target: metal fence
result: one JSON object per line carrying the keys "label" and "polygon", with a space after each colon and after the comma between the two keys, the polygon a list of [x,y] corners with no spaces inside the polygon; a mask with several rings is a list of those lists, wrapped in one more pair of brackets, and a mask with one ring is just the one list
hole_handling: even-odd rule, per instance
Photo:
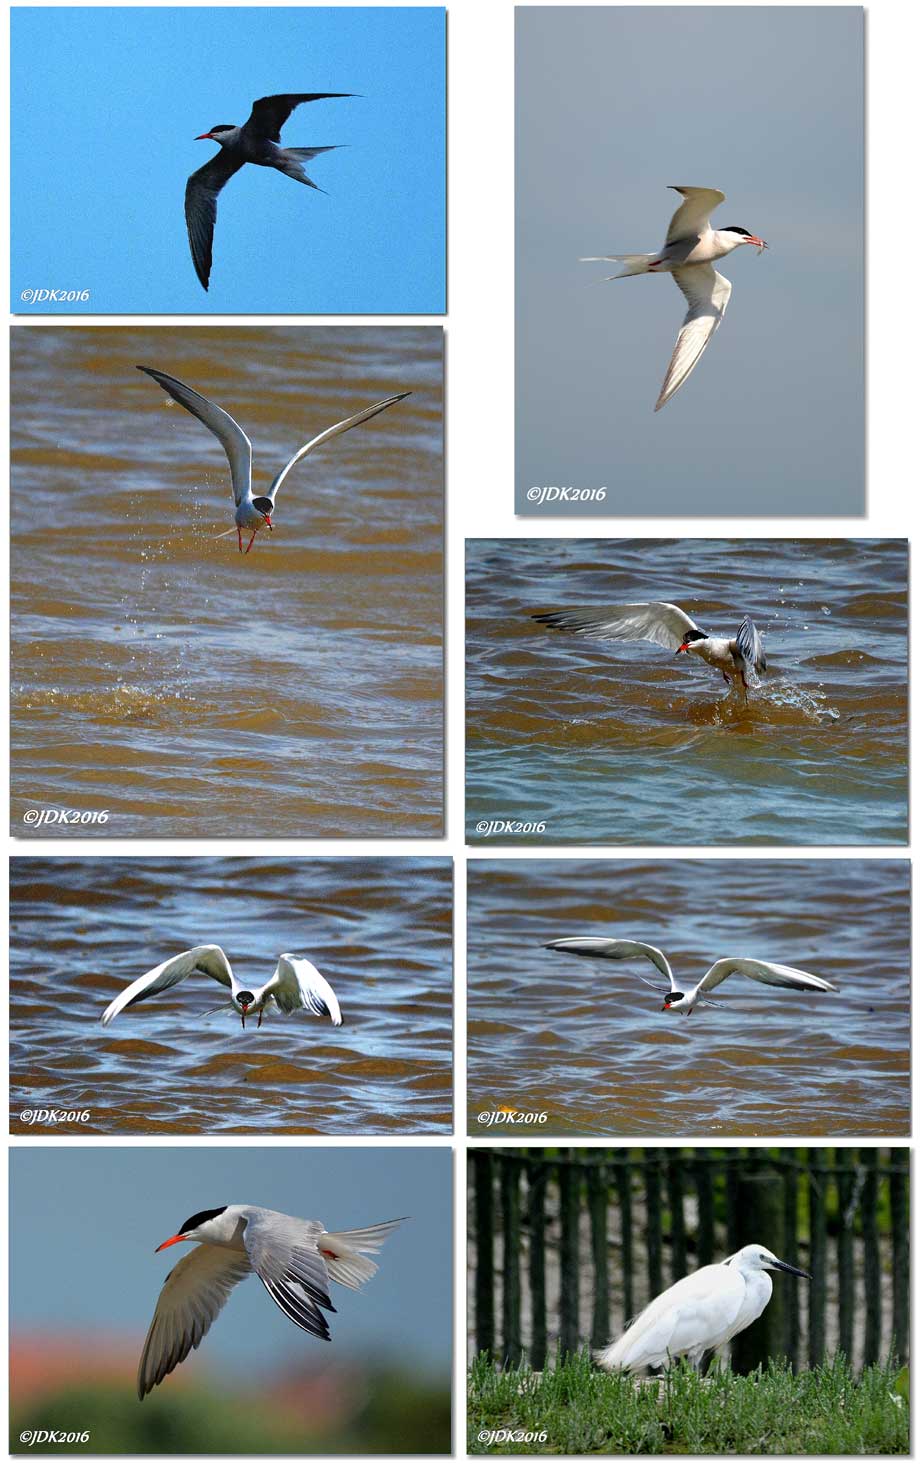
{"label": "metal fence", "polygon": [[909,1353],[909,1153],[907,1149],[552,1149],[477,1149],[470,1150],[471,1347],[515,1364],[523,1357],[539,1368],[556,1342],[566,1351],[605,1346],[650,1299],[688,1272],[756,1241],[812,1274],[811,1282],[778,1283],[765,1315],[731,1344],[733,1369],[747,1371],[771,1357],[784,1357],[795,1366],[820,1363],[829,1350],[841,1350],[856,1365]]}

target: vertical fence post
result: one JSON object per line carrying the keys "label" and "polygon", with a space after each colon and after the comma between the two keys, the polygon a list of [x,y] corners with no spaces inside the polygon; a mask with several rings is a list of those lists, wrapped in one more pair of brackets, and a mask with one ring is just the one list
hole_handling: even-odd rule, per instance
{"label": "vertical fence post", "polygon": [[546,1361],[547,1343],[546,1287],[545,1278],[545,1221],[546,1171],[544,1162],[532,1158],[527,1162],[529,1232],[530,1238],[528,1275],[531,1317],[530,1363],[536,1369],[543,1369]]}
{"label": "vertical fence post", "polygon": [[864,1366],[879,1361],[881,1348],[881,1275],[878,1218],[878,1154],[875,1148],[865,1148],[860,1154],[865,1176],[860,1203],[860,1215],[863,1239],[865,1316],[865,1328],[863,1358]]}
{"label": "vertical fence post", "polygon": [[909,1154],[906,1149],[890,1149],[890,1199],[892,1246],[893,1334],[894,1351],[900,1361],[906,1361],[908,1354],[909,1311],[909,1249],[906,1169],[908,1165]]}
{"label": "vertical fence post", "polygon": [[472,1153],[473,1169],[476,1264],[475,1295],[475,1333],[477,1350],[493,1353],[495,1340],[494,1295],[494,1224],[492,1156],[486,1149],[475,1149]]}
{"label": "vertical fence post", "polygon": [[502,1340],[503,1358],[507,1366],[519,1365],[522,1352],[521,1329],[521,1296],[520,1163],[518,1157],[505,1153],[500,1158],[500,1171],[503,1226],[502,1275]]}
{"label": "vertical fence post", "polygon": [[694,1169],[698,1202],[699,1225],[697,1247],[697,1265],[702,1266],[711,1262],[715,1253],[714,1193],[712,1177],[712,1169],[705,1158],[699,1158],[694,1164]]}
{"label": "vertical fence post", "polygon": [[824,1303],[826,1290],[827,1219],[826,1214],[826,1172],[823,1165],[824,1149],[814,1149],[814,1163],[807,1173],[809,1190],[810,1271],[812,1277],[809,1287],[808,1357],[811,1366],[822,1364],[825,1353]]}
{"label": "vertical fence post", "polygon": [[[784,1176],[783,1227],[782,1259],[791,1264],[798,1265],[798,1219],[799,1169],[795,1152],[790,1150],[783,1153]],[[783,1344],[783,1353],[794,1370],[797,1366],[800,1330],[799,1323],[799,1297],[797,1292],[794,1304],[791,1300],[785,1314],[785,1326]]]}
{"label": "vertical fence post", "polygon": [[662,1292],[663,1284],[662,1261],[662,1221],[660,1159],[657,1149],[648,1153],[648,1159],[643,1165],[646,1187],[647,1250],[648,1270],[648,1295],[650,1300]]}
{"label": "vertical fence post", "polygon": [[594,1270],[594,1297],[592,1317],[591,1344],[596,1350],[609,1343],[609,1283],[607,1227],[608,1193],[607,1171],[604,1164],[593,1159],[588,1164],[588,1197]]}
{"label": "vertical fence post", "polygon": [[571,1159],[565,1158],[560,1163],[558,1169],[560,1197],[561,1248],[560,1262],[561,1268],[560,1342],[564,1352],[575,1353],[579,1347],[579,1238],[580,1171]]}
{"label": "vertical fence post", "polygon": [[674,1282],[684,1277],[687,1272],[686,1234],[683,1207],[683,1196],[685,1181],[685,1165],[679,1154],[673,1151],[669,1153],[666,1170],[668,1204],[671,1217],[671,1275]]}
{"label": "vertical fence post", "polygon": [[853,1168],[853,1151],[847,1147],[836,1150],[839,1227],[837,1245],[838,1294],[838,1348],[849,1362],[852,1358],[855,1286],[854,1281],[854,1217],[858,1199],[856,1174]]}
{"label": "vertical fence post", "polygon": [[[768,1248],[781,1243],[783,1212],[783,1191],[781,1175],[774,1169],[751,1162],[737,1178],[737,1197],[739,1226],[746,1240],[763,1242]],[[737,1373],[749,1373],[781,1353],[785,1300],[782,1289],[774,1289],[774,1296],[769,1308],[734,1340],[731,1351],[732,1367]]]}
{"label": "vertical fence post", "polygon": [[634,1298],[633,1281],[634,1275],[631,1200],[631,1181],[630,1162],[617,1162],[615,1169],[622,1245],[621,1254],[621,1262],[623,1281],[623,1328],[634,1314]]}

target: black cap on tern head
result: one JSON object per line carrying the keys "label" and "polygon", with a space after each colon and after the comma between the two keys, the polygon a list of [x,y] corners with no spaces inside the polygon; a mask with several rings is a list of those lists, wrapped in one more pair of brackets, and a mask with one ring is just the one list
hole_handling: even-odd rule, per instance
{"label": "black cap on tern head", "polygon": [[737,233],[743,236],[748,237],[751,233],[747,228],[739,226],[721,226],[721,232],[730,232]]}
{"label": "black cap on tern head", "polygon": [[204,1223],[222,1214],[226,1209],[228,1205],[220,1205],[219,1207],[199,1212],[194,1215],[185,1222],[179,1230],[179,1234],[185,1234],[192,1231]]}
{"label": "black cap on tern head", "polygon": [[252,503],[255,508],[263,515],[271,515],[274,510],[273,500],[265,496],[258,496],[253,498]]}
{"label": "black cap on tern head", "polygon": [[255,998],[254,994],[249,991],[241,991],[236,995],[237,1000],[241,1005],[250,1006],[254,1003]]}

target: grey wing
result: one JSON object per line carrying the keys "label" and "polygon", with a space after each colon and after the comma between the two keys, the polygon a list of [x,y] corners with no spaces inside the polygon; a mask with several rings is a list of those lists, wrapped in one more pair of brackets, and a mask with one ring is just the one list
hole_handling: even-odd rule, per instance
{"label": "grey wing", "polygon": [[699,985],[700,992],[710,991],[731,975],[737,973],[770,985],[806,991],[838,992],[836,986],[830,982],[799,969],[749,958],[723,958],[714,963]]}
{"label": "grey wing", "polygon": [[249,1258],[244,1254],[210,1244],[200,1244],[182,1259],[168,1275],[161,1291],[143,1349],[138,1369],[137,1390],[141,1400],[199,1345],[236,1284],[252,1272]]}
{"label": "grey wing", "polygon": [[387,398],[359,412],[323,431],[298,450],[274,479],[269,491],[269,496],[273,501],[284,479],[292,468],[309,453],[327,441],[367,421],[394,404],[409,396],[410,392],[404,392]]}
{"label": "grey wing", "polygon": [[212,262],[212,244],[217,211],[217,198],[221,189],[242,165],[242,160],[236,161],[227,150],[222,149],[188,178],[185,195],[185,213],[189,242],[195,270],[201,284],[207,292]]}
{"label": "grey wing", "polygon": [[549,613],[536,614],[533,619],[555,630],[567,631],[602,640],[646,640],[676,652],[681,645],[688,630],[700,630],[695,622],[680,608],[672,604],[655,602],[649,603],[617,605],[580,610],[565,610]]}
{"label": "grey wing", "polygon": [[276,970],[266,989],[281,1010],[288,1014],[301,1007],[320,1017],[328,1015],[334,1026],[342,1025],[342,1017],[338,999],[329,983],[308,959],[289,953],[280,956]]}
{"label": "grey wing", "polygon": [[688,303],[688,310],[681,327],[656,404],[655,411],[659,411],[682,385],[695,367],[723,317],[732,291],[731,283],[708,264],[681,267],[672,271],[672,277]]}
{"label": "grey wing", "polygon": [[252,445],[246,434],[230,414],[195,390],[169,374],[144,366],[137,367],[159,384],[165,392],[206,426],[219,441],[224,449],[230,466],[234,500],[237,505],[251,496]]}
{"label": "grey wing", "polygon": [[196,972],[212,977],[228,987],[232,985],[232,971],[225,953],[218,945],[201,945],[183,952],[160,964],[137,979],[109,1004],[102,1018],[103,1025],[107,1025],[123,1010],[171,987]]}
{"label": "grey wing", "polygon": [[253,1208],[245,1212],[246,1223],[243,1241],[252,1266],[275,1303],[298,1327],[324,1340],[332,1339],[322,1308],[335,1313],[328,1291],[329,1274],[318,1244],[325,1231],[322,1223],[296,1219],[267,1209]]}
{"label": "grey wing", "polygon": [[766,672],[767,664],[761,637],[753,621],[749,616],[745,616],[740,624],[736,637],[737,648],[744,662],[747,682],[753,686],[758,686],[758,679],[754,675]]}
{"label": "grey wing", "polygon": [[281,94],[269,96],[256,100],[253,104],[250,116],[241,131],[253,134],[258,138],[267,137],[276,142],[280,141],[280,131],[294,109],[299,105],[319,100],[351,97],[355,94]]}
{"label": "grey wing", "polygon": [[[648,959],[668,980],[673,987],[674,980],[670,965],[665,955],[660,949],[639,941],[589,936],[558,939],[544,945],[548,949],[571,952],[582,956],[620,960],[641,957]],[[659,990],[661,985],[638,974],[644,981]]]}
{"label": "grey wing", "polygon": [[665,244],[669,244],[697,236],[708,227],[711,213],[726,199],[724,193],[715,189],[687,186],[668,186],[683,196],[684,201],[675,212],[669,224]]}

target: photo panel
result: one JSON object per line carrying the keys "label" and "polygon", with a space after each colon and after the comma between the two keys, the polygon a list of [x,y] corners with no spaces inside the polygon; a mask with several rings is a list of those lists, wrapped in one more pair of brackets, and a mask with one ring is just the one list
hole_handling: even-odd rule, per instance
{"label": "photo panel", "polygon": [[672,1137],[686,1135],[752,1137],[904,1137],[910,1133],[910,864],[904,860],[610,859],[471,860],[467,868],[467,1126],[471,1136]]}
{"label": "photo panel", "polygon": [[[31,1138],[63,1135],[325,1135],[450,1133],[452,1126],[452,862],[445,857],[202,857],[14,857],[10,873],[11,962],[32,981],[14,993],[11,1008],[11,1132]],[[65,974],[68,1003],[61,1006],[61,981]]]}
{"label": "photo panel", "polygon": [[865,505],[864,260],[864,10],[857,6],[546,6],[516,7],[516,512],[536,516],[777,516],[862,515]]}
{"label": "photo panel", "polygon": [[740,1149],[678,1145],[670,1148],[474,1148],[468,1152],[468,1452],[477,1454],[654,1455],[907,1455],[910,1450],[909,1380],[910,1152],[902,1148],[773,1147]]}
{"label": "photo panel", "polygon": [[[15,1147],[10,1155],[11,1209],[11,1450],[92,1455],[292,1455],[449,1454],[451,1445],[453,1157],[444,1147]],[[61,1230],[61,1198],[67,1199],[67,1229]],[[49,1448],[48,1428],[60,1434]]]}
{"label": "photo panel", "polygon": [[546,539],[467,540],[467,839],[473,843],[519,844],[872,846],[907,843],[908,545],[900,539]]}
{"label": "photo panel", "polygon": [[429,6],[204,7],[18,6],[12,16],[11,310],[16,313],[77,314],[438,315],[446,311],[446,10]]}
{"label": "photo panel", "polygon": [[12,835],[57,839],[372,838],[437,836],[443,831],[443,331],[436,327],[19,327],[12,331],[12,493],[31,509],[12,523]]}

